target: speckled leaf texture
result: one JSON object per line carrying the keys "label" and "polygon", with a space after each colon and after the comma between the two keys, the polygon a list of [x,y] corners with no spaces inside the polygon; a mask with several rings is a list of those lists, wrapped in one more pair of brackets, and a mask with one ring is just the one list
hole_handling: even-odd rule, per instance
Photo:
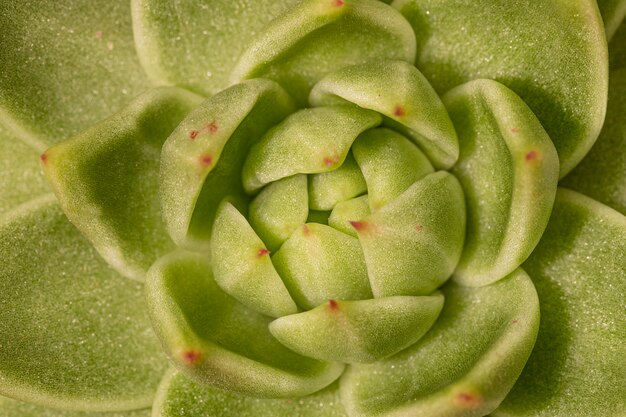
{"label": "speckled leaf texture", "polygon": [[623,314],[626,285],[626,0],[178,0],[0,1],[0,417],[622,417],[626,408],[626,322]]}

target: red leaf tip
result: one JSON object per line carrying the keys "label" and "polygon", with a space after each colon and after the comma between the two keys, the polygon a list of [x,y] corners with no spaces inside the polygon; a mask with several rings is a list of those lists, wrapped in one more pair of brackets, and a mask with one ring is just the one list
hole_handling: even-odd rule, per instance
{"label": "red leaf tip", "polygon": [[41,154],[40,157],[41,162],[44,164],[46,163],[48,159],[48,156],[45,152]]}
{"label": "red leaf tip", "polygon": [[404,106],[398,105],[395,106],[393,114],[397,117],[403,117],[406,113],[403,107]]}
{"label": "red leaf tip", "polygon": [[355,230],[360,231],[365,229],[367,225],[367,223],[360,221],[350,221],[350,223]]}
{"label": "red leaf tip", "polygon": [[212,157],[211,155],[205,154],[206,155],[201,155],[200,160],[201,165],[206,166],[210,166],[212,163],[213,162]]}
{"label": "red leaf tip", "polygon": [[345,4],[344,0],[333,0],[333,6],[337,7],[341,7]]}
{"label": "red leaf tip", "polygon": [[539,154],[539,152],[535,150],[532,150],[527,153],[526,152],[525,159],[527,161],[532,161],[538,158]]}
{"label": "red leaf tip", "polygon": [[337,310],[339,308],[338,304],[336,300],[331,299],[329,300],[328,301],[328,305],[331,310]]}
{"label": "red leaf tip", "polygon": [[198,362],[201,356],[200,352],[192,350],[187,350],[182,353],[181,358],[183,362],[187,364],[192,365]]}
{"label": "red leaf tip", "polygon": [[265,255],[269,254],[271,252],[268,249],[264,248],[260,248],[257,253],[257,257],[260,258],[264,256]]}
{"label": "red leaf tip", "polygon": [[477,395],[467,392],[461,392],[456,395],[454,399],[456,404],[461,407],[466,408],[476,408],[482,404],[482,399]]}

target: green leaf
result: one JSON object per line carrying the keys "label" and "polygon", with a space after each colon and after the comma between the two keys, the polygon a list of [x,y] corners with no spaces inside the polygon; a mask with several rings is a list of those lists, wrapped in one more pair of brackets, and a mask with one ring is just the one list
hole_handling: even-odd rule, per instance
{"label": "green leaf", "polygon": [[626,1],[622,0],[598,0],[598,4],[604,23],[607,39],[610,40],[613,36],[626,15]]}
{"label": "green leaf", "polygon": [[296,397],[311,394],[329,385],[339,377],[343,370],[343,365],[323,362],[301,356],[284,347],[269,333],[268,326],[272,319],[245,307],[220,289],[213,279],[209,261],[200,254],[179,252],[160,259],[149,271],[146,286],[149,308],[154,328],[171,360],[180,371],[197,382],[220,388],[260,397]]}
{"label": "green leaf", "polygon": [[170,372],[164,379],[159,389],[155,403],[153,417],[234,417],[284,417],[288,416],[301,417],[347,417],[339,396],[337,384],[333,384],[327,388],[308,396],[295,399],[261,399],[244,396],[239,394],[197,384],[186,378],[182,373]]}
{"label": "green leaf", "polygon": [[159,191],[159,158],[162,146],[167,137],[187,113],[200,102],[201,98],[184,90],[172,88],[162,88],[151,90],[137,98],[122,111],[76,136],[49,149],[42,156],[42,164],[63,209],[70,220],[87,238],[106,261],[122,275],[138,280],[143,280],[149,267],[156,259],[174,248],[163,224],[158,195]]}
{"label": "green leaf", "polygon": [[260,192],[250,204],[249,209],[249,222],[259,236],[271,251],[277,250],[283,242],[289,238],[295,230],[306,222],[309,213],[308,206],[307,175],[294,175],[271,183]]}
{"label": "green leaf", "polygon": [[271,259],[293,298],[301,308],[308,310],[324,303],[329,299],[350,300],[368,299],[372,297],[362,251],[357,239],[334,229],[332,227],[316,223],[307,223],[301,227],[284,243],[280,249]]}
{"label": "green leaf", "polygon": [[402,61],[386,60],[343,68],[330,74],[317,83],[311,92],[309,100],[314,106],[353,103],[363,108],[374,110],[385,116],[385,123],[401,132],[413,140],[424,152],[438,169],[449,169],[458,158],[459,146],[453,125],[440,98],[426,79],[412,64]]}
{"label": "green leaf", "polygon": [[249,192],[254,192],[269,183],[298,173],[320,173],[334,170],[343,164],[353,142],[360,133],[381,123],[382,117],[373,111],[362,109],[355,106],[339,106],[335,107],[320,107],[301,110],[291,115],[264,135],[260,141],[253,146],[245,162],[242,175],[245,189]]}
{"label": "green leaf", "polygon": [[479,288],[463,287],[451,282],[443,288],[446,301],[438,320],[428,333],[413,346],[391,358],[368,365],[351,365],[341,380],[341,396],[349,414],[354,416],[481,417],[495,409],[512,387],[532,350],[539,324],[539,303],[532,282],[523,270],[519,269],[508,277],[491,285]]}
{"label": "green leaf", "polygon": [[0,8],[0,120],[21,138],[37,146],[40,153],[46,147],[69,137],[119,110],[132,98],[149,87],[136,56],[133,41],[128,1],[82,0],[67,2],[50,2],[46,0],[26,0],[19,2],[2,2]]}
{"label": "green leaf", "polygon": [[433,296],[411,297],[392,297],[355,301],[346,301],[330,300],[327,304],[321,305],[310,311],[282,317],[270,323],[270,332],[284,345],[305,356],[329,361],[351,363],[369,363],[390,356],[411,345],[421,338],[435,322],[443,306],[444,299],[441,293]]}
{"label": "green leaf", "polygon": [[0,174],[0,215],[21,204],[41,195],[49,193],[50,189],[39,164],[39,150],[21,141],[0,124]]}
{"label": "green leaf", "polygon": [[618,28],[609,45],[609,67],[611,71],[622,68],[626,67],[626,18]]}
{"label": "green leaf", "polygon": [[360,221],[370,214],[370,207],[368,194],[359,197],[339,203],[334,207],[328,220],[328,224],[332,227],[342,232],[350,235],[354,237],[358,237],[357,232],[351,223]]}
{"label": "green leaf", "polygon": [[564,189],[559,189],[552,217],[543,238],[524,266],[532,277],[539,296],[542,318],[536,345],[526,367],[510,394],[493,416],[498,417],[526,416],[547,417],[583,416],[588,417],[617,417],[623,415],[626,389],[624,377],[626,373],[624,334],[626,319],[624,312],[624,296],[626,289],[626,217],[619,213],[581,194]]}
{"label": "green leaf", "polygon": [[140,410],[112,412],[99,413],[75,411],[66,411],[35,405],[36,404],[22,402],[0,397],[0,412],[3,417],[151,417],[151,411],[149,408]]}
{"label": "green leaf", "polygon": [[466,241],[461,259],[453,277],[460,283],[473,286],[486,285],[506,276],[519,267],[530,254],[540,239],[549,219],[557,187],[559,161],[555,148],[539,122],[517,95],[501,84],[488,80],[476,80],[453,89],[442,98],[457,129],[461,146],[461,157],[452,171],[462,184],[467,205],[467,224]]}
{"label": "green leaf", "polygon": [[165,142],[161,157],[161,205],[168,230],[175,243],[193,249],[206,249],[210,238],[211,228],[217,207],[225,197],[230,197],[239,205],[244,205],[247,199],[243,191],[240,177],[243,164],[249,148],[270,127],[280,121],[295,109],[292,100],[279,85],[268,80],[258,79],[238,84],[208,99],[186,117]]}
{"label": "green leaf", "polygon": [[211,240],[211,249],[212,269],[216,283],[227,293],[243,304],[263,314],[274,317],[297,313],[298,309],[273,265],[270,259],[270,253],[242,214],[231,204],[227,202],[223,202],[218,209],[213,229],[213,234]]}
{"label": "green leaf", "polygon": [[584,160],[562,181],[562,185],[583,193],[619,211],[626,215],[626,151],[626,117],[626,67],[611,72],[609,96],[607,116],[599,139]]}
{"label": "green leaf", "polygon": [[48,407],[97,411],[122,410],[149,407],[159,380],[166,367],[166,361],[150,328],[140,284],[120,277],[103,262],[89,244],[67,220],[56,203],[53,195],[49,194],[17,208],[0,218],[0,308],[0,394]]}
{"label": "green leaf", "polygon": [[363,63],[375,59],[398,59],[413,63],[415,59],[415,36],[410,26],[396,10],[376,0],[310,0],[301,2],[273,21],[250,43],[232,72],[231,81],[236,82],[245,79],[263,77],[275,80],[285,87],[302,105],[306,103],[309,92],[313,85],[327,74],[345,66]]}
{"label": "green leaf", "polygon": [[343,201],[359,196],[367,191],[367,185],[359,167],[351,153],[348,153],[342,165],[338,168],[334,170],[318,174],[312,174],[308,178],[309,205],[311,209],[324,211],[333,209],[335,205]]}
{"label": "green leaf", "polygon": [[528,0],[509,2],[450,0],[397,0],[392,4],[411,22],[417,37],[418,51],[417,66],[440,94],[471,79],[495,79],[510,88],[531,108],[555,144],[560,160],[560,177],[566,176],[586,154],[598,136],[605,115],[608,79],[606,39],[602,22],[595,0]]}
{"label": "green leaf", "polygon": [[211,95],[229,87],[228,77],[245,46],[251,43],[267,23],[285,11],[297,1],[293,0],[247,0],[243,3],[229,0],[213,0],[209,2],[197,0],[186,0],[173,2],[166,0],[131,0],[133,26],[138,56],[146,73],[155,83],[182,86],[200,94]]}
{"label": "green leaf", "polygon": [[381,128],[370,130],[359,136],[353,145],[352,150],[366,181],[370,207],[374,211],[395,199],[405,191],[415,182],[427,175],[434,172],[433,166],[422,152],[406,138],[400,134],[388,129]]}
{"label": "green leaf", "polygon": [[364,253],[372,289],[375,297],[383,297],[405,295],[428,295],[449,278],[457,264],[462,252],[465,229],[465,207],[462,190],[456,178],[443,170],[429,175],[416,182],[397,198],[362,220],[351,223],[356,230]]}

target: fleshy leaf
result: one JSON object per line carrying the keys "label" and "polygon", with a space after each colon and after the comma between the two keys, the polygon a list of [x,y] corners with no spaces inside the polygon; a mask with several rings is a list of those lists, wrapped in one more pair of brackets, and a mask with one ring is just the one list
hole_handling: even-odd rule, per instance
{"label": "fleshy leaf", "polygon": [[607,39],[610,40],[613,36],[626,15],[626,1],[622,0],[598,0],[598,4],[604,23]]}
{"label": "fleshy leaf", "polygon": [[446,301],[438,320],[428,333],[413,346],[391,358],[368,365],[352,365],[341,380],[341,396],[349,414],[354,416],[471,417],[482,417],[494,409],[504,399],[522,370],[534,344],[539,324],[539,303],[532,282],[523,270],[519,269],[508,277],[491,285],[478,288],[463,287],[451,282],[443,288]]}
{"label": "fleshy leaf", "polygon": [[544,417],[569,417],[573,416],[598,417],[616,417],[624,415],[626,358],[624,300],[626,286],[626,217],[615,211],[581,194],[564,189],[559,189],[552,217],[543,238],[524,266],[531,276],[538,292],[541,308],[541,323],[536,345],[520,378],[502,405],[492,416],[497,417],[529,416]]}
{"label": "fleshy leaf", "polygon": [[161,154],[161,205],[170,236],[177,244],[194,249],[207,247],[213,220],[218,206],[225,196],[232,197],[240,206],[245,199],[240,177],[243,164],[249,148],[267,129],[280,121],[295,109],[291,99],[280,86],[269,80],[257,79],[238,84],[208,99],[186,117],[166,141]]}
{"label": "fleshy leaf", "polygon": [[0,220],[0,328],[0,394],[49,407],[98,411],[125,410],[150,406],[154,391],[166,366],[166,360],[150,328],[140,284],[120,277],[104,263],[90,245],[66,219],[51,193],[41,198],[21,206],[6,214]]}
{"label": "fleshy leaf", "polygon": [[375,297],[383,297],[401,295],[427,295],[437,288],[452,274],[461,254],[465,230],[465,209],[463,193],[457,180],[447,172],[441,171],[429,175],[416,182],[395,200],[360,221],[352,222],[363,248],[371,285]]}
{"label": "fleshy leaf", "polygon": [[140,410],[109,412],[100,413],[94,412],[70,411],[65,411],[57,409],[45,407],[33,404],[0,397],[0,414],[4,417],[151,417],[151,409],[148,408]]}
{"label": "fleshy leaf", "polygon": [[159,157],[163,143],[185,115],[201,101],[200,97],[183,90],[172,88],[160,88],[151,90],[137,98],[122,111],[71,139],[58,144],[46,151],[41,158],[44,170],[64,211],[70,220],[90,241],[103,258],[122,275],[138,280],[143,280],[150,265],[159,257],[172,250],[174,246],[167,233],[163,223],[159,203]]}
{"label": "fleshy leaf", "polygon": [[234,417],[284,417],[288,416],[299,417],[347,417],[341,402],[338,390],[338,384],[334,384],[309,396],[295,399],[261,399],[244,396],[239,394],[197,384],[190,380],[180,373],[172,372],[165,377],[160,387],[153,407],[154,411],[153,417]]}
{"label": "fleshy leaf", "polygon": [[272,319],[245,307],[220,289],[213,279],[210,262],[200,254],[179,252],[171,254],[159,260],[149,271],[146,286],[150,312],[154,328],[171,360],[184,374],[198,382],[220,388],[260,397],[295,397],[307,395],[322,389],[337,379],[343,371],[343,365],[323,362],[301,356],[287,349],[272,336],[267,328]]}
{"label": "fleshy leaf", "polygon": [[443,306],[443,296],[440,294],[432,296],[412,297],[408,296],[392,297],[355,301],[345,301],[333,300],[310,311],[282,317],[270,323],[270,332],[284,345],[305,356],[329,361],[349,363],[369,363],[390,356],[411,345],[421,338],[435,322]]}
{"label": "fleshy leaf", "polygon": [[214,223],[211,241],[211,249],[212,269],[216,283],[227,293],[243,304],[263,314],[274,317],[297,313],[298,309],[273,265],[270,257],[270,253],[242,214],[231,203],[225,202],[218,209]]}
{"label": "fleshy leaf", "polygon": [[378,112],[385,116],[385,122],[411,138],[440,170],[450,168],[458,158],[459,146],[453,125],[440,98],[426,79],[410,62],[387,60],[347,67],[330,74],[317,83],[311,92],[309,100],[313,105],[334,105],[349,102]]}
{"label": "fleshy leaf", "polygon": [[229,75],[245,46],[252,42],[255,36],[260,33],[266,24],[289,8],[296,0],[246,0],[245,2],[228,0],[188,0],[172,2],[168,0],[131,0],[134,33],[137,51],[143,67],[147,74],[155,83],[182,86],[204,95],[212,95],[229,86]]}
{"label": "fleshy leaf", "polygon": [[367,299],[372,297],[362,252],[357,239],[336,230],[329,226],[316,223],[307,223],[301,227],[284,243],[280,249],[271,259],[293,298],[300,307],[307,310],[314,308],[330,299],[349,300]]}
{"label": "fleshy leaf", "polygon": [[307,221],[308,213],[308,202],[307,179],[306,175],[296,175],[276,181],[270,184],[261,191],[249,205],[249,221],[256,232],[271,251],[277,250],[283,242],[289,238],[295,230]]}
{"label": "fleshy leaf", "polygon": [[260,141],[253,146],[246,160],[242,175],[245,189],[249,192],[254,192],[269,183],[299,173],[320,173],[335,170],[343,163],[353,142],[360,133],[381,123],[381,116],[374,112],[353,106],[321,107],[301,110],[291,115],[264,135]]}
{"label": "fleshy leaf", "polygon": [[381,128],[370,130],[359,136],[353,145],[352,150],[366,181],[370,207],[374,211],[388,203],[404,192],[414,183],[428,174],[435,172],[433,166],[422,152],[407,139],[400,134],[388,129]]}
{"label": "fleshy leaf", "polygon": [[358,237],[357,232],[351,222],[356,222],[361,220],[370,214],[369,198],[367,194],[353,199],[342,202],[336,205],[331,214],[328,220],[328,224],[338,230],[351,236]]}
{"label": "fleshy leaf", "polygon": [[598,136],[605,115],[608,80],[606,39],[601,18],[595,0],[535,0],[508,2],[449,0],[396,0],[393,4],[411,23],[417,36],[418,50],[417,66],[440,94],[468,81],[481,78],[499,81],[517,93],[536,115],[554,143],[560,157],[560,177],[566,176],[586,154]]}
{"label": "fleshy leaf", "polygon": [[[563,180],[562,184],[594,198],[626,215],[626,151],[626,96],[626,67],[611,72],[609,96],[607,116],[599,139],[584,160]],[[626,35],[623,40],[626,42]]]}
{"label": "fleshy leaf", "polygon": [[22,142],[0,124],[0,215],[21,204],[41,195],[49,193],[50,189],[44,176],[39,163],[39,151],[28,144]]}
{"label": "fleshy leaf", "polygon": [[3,2],[0,9],[0,120],[21,138],[34,144],[40,144],[40,152],[50,145],[73,135],[119,110],[135,96],[150,86],[139,64],[134,48],[129,5],[125,2],[97,1],[50,2],[46,0],[26,0],[19,2]]}
{"label": "fleshy leaf", "polygon": [[443,99],[458,132],[461,149],[460,159],[452,171],[462,184],[467,205],[467,227],[465,247],[454,277],[460,284],[475,286],[486,285],[506,276],[519,267],[530,254],[538,242],[547,224],[556,193],[559,161],[555,148],[539,122],[527,106],[509,89],[498,82],[487,80],[476,80],[458,87],[446,94]]}
{"label": "fleshy leaf", "polygon": [[396,10],[376,0],[310,0],[301,2],[270,23],[244,51],[231,76],[233,82],[256,77],[265,77],[275,80],[285,87],[301,104],[305,104],[310,90],[316,82],[329,73],[348,65],[359,64],[375,59],[398,59],[413,63],[415,59],[415,36],[409,24]]}
{"label": "fleshy leaf", "polygon": [[367,191],[367,186],[360,169],[351,153],[348,153],[342,165],[335,170],[317,174],[310,175],[308,179],[309,205],[311,209],[323,211],[332,210],[334,206],[340,202],[359,196]]}

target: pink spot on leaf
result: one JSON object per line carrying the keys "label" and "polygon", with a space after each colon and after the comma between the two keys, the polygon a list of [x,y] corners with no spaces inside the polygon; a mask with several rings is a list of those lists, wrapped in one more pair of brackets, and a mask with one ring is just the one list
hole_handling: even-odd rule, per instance
{"label": "pink spot on leaf", "polygon": [[511,132],[514,133],[518,133],[519,131],[519,129],[517,128],[511,128]]}
{"label": "pink spot on leaf", "polygon": [[329,309],[334,311],[338,310],[339,307],[337,301],[332,299],[331,298],[328,302]]}
{"label": "pink spot on leaf", "polygon": [[48,160],[48,155],[46,153],[42,153],[40,156],[40,159],[43,164],[45,164]]}
{"label": "pink spot on leaf", "polygon": [[350,221],[350,223],[355,230],[360,231],[364,230],[367,226],[367,223],[360,221]]}
{"label": "pink spot on leaf", "polygon": [[401,105],[396,105],[395,109],[394,107],[394,113],[393,111],[394,116],[399,117],[403,117],[406,113],[404,109]]}
{"label": "pink spot on leaf", "polygon": [[344,0],[333,0],[333,6],[337,7],[341,7],[345,4]]}
{"label": "pink spot on leaf", "polygon": [[103,37],[103,32],[101,31],[96,31],[95,33],[95,37],[99,39]]}
{"label": "pink spot on leaf", "polygon": [[212,121],[207,127],[207,128],[210,133],[214,133],[217,132],[218,128],[218,127],[215,121]]}
{"label": "pink spot on leaf", "polygon": [[311,235],[311,231],[308,225],[304,224],[302,228],[303,234],[305,236],[309,236]]}
{"label": "pink spot on leaf", "polygon": [[480,397],[474,394],[466,392],[461,392],[456,395],[454,399],[456,404],[461,407],[466,408],[475,408],[482,404],[482,401]]}
{"label": "pink spot on leaf", "polygon": [[539,156],[539,152],[534,150],[530,150],[525,156],[525,160],[527,161],[531,161],[535,160]]}
{"label": "pink spot on leaf", "polygon": [[202,155],[200,158],[200,162],[203,166],[207,167],[211,165],[213,161],[212,156],[210,155]]}
{"label": "pink spot on leaf", "polygon": [[415,228],[416,231],[421,232],[423,230],[423,226],[421,225],[416,225]]}
{"label": "pink spot on leaf", "polygon": [[196,138],[198,136],[199,132],[197,130],[193,130],[189,132],[189,136],[192,140]]}
{"label": "pink spot on leaf", "polygon": [[181,359],[187,364],[192,365],[198,362],[200,358],[200,352],[190,350],[188,351],[184,351],[181,356]]}
{"label": "pink spot on leaf", "polygon": [[260,258],[270,253],[270,251],[265,248],[260,248],[257,253],[257,257]]}

